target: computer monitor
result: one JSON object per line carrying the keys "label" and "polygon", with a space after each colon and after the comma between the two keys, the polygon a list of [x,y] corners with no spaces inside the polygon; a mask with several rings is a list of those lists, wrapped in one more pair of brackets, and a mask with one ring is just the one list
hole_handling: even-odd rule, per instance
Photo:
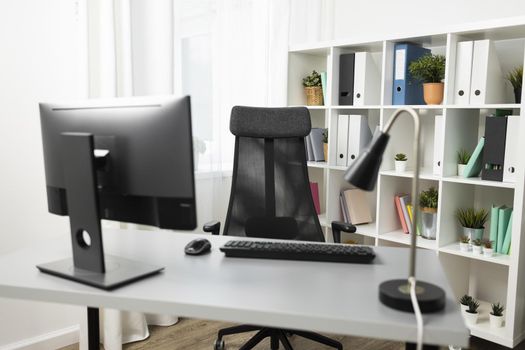
{"label": "computer monitor", "polygon": [[49,213],[69,215],[73,253],[73,259],[66,259],[37,266],[41,271],[105,289],[112,289],[158,272],[163,268],[114,257],[104,256],[100,220],[104,219],[150,225],[170,229],[194,230],[196,226],[196,216],[190,98],[168,96],[113,99],[109,100],[88,100],[77,102],[40,103],[40,112]]}

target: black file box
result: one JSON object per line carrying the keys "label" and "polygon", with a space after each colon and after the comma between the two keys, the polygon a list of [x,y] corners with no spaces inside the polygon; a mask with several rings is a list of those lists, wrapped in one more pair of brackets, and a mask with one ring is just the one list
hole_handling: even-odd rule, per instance
{"label": "black file box", "polygon": [[507,129],[507,117],[501,117],[487,116],[485,123],[485,144],[483,152],[482,174],[481,176],[482,180],[503,181],[503,170],[505,155],[506,127]]}
{"label": "black file box", "polygon": [[339,105],[353,105],[354,85],[355,54],[352,53],[340,55],[339,76]]}

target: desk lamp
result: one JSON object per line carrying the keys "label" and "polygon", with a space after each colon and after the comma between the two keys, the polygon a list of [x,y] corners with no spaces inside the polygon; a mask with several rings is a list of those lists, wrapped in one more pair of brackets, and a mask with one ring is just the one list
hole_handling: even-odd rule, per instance
{"label": "desk lamp", "polygon": [[[344,178],[347,182],[363,190],[372,191],[376,184],[383,154],[386,148],[389,138],[389,131],[401,113],[406,112],[413,117],[415,133],[414,137],[413,150],[415,161],[414,175],[412,181],[412,208],[418,208],[419,194],[420,148],[420,118],[413,108],[401,108],[396,110],[382,131],[376,134],[366,148],[346,171]],[[416,245],[416,225],[418,218],[418,210],[414,210],[413,215],[410,249],[409,272],[408,279],[399,279],[389,280],[381,283],[379,289],[380,301],[387,306],[398,310],[410,312],[414,311],[410,293],[411,282],[416,284],[415,292],[421,312],[426,313],[436,312],[443,309],[445,305],[445,292],[439,287],[429,283],[419,281],[415,283]]]}

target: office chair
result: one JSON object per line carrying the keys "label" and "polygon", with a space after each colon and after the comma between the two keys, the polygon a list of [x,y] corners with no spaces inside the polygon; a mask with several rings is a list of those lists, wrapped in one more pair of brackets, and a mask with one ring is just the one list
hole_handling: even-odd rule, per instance
{"label": "office chair", "polygon": [[[310,133],[311,127],[309,110],[303,107],[281,108],[261,108],[237,106],[232,109],[230,124],[230,130],[235,136],[234,166],[230,199],[223,235],[310,241],[325,241],[315,208],[310,189],[304,139]],[[272,350],[278,349],[281,343],[286,350],[293,350],[287,335],[297,335],[337,349],[343,348],[341,343],[327,337],[311,332],[244,325],[219,330],[214,350],[221,350],[225,348],[223,336],[253,331],[258,331],[240,350],[252,349],[265,338],[270,337]],[[332,222],[333,241],[339,244],[341,231],[355,232],[355,226],[342,222]],[[215,221],[204,225],[204,231],[218,235],[220,230],[220,222]]]}

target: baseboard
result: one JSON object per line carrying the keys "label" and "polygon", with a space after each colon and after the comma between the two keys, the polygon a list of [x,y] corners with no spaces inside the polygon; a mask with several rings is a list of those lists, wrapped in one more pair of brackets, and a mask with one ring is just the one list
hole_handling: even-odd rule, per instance
{"label": "baseboard", "polygon": [[79,340],[80,325],[77,325],[69,327],[65,328],[20,341],[5,345],[0,347],[0,350],[43,350],[56,349],[80,342]]}

